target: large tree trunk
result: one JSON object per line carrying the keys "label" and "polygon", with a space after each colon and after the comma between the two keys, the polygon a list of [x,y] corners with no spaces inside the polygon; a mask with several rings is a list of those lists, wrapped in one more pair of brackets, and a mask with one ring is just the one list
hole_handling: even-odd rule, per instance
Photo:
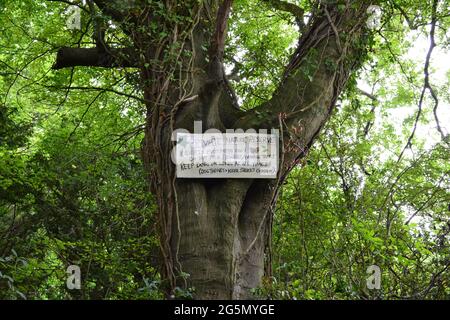
{"label": "large tree trunk", "polygon": [[[220,52],[214,51],[210,61],[217,59],[218,64],[204,63],[206,78],[196,79],[192,95],[199,97],[183,106],[184,113],[175,115],[173,128],[165,127],[166,131],[156,131],[152,130],[158,122],[152,113],[152,123],[149,127],[145,150],[149,164],[156,163],[158,167],[153,172],[154,191],[158,196],[161,215],[161,229],[166,278],[172,278],[172,286],[194,286],[196,299],[239,299],[251,297],[251,289],[258,287],[264,274],[265,256],[271,231],[272,211],[280,184],[290,170],[305,153],[328,118],[339,94],[345,85],[349,75],[356,67],[364,47],[362,32],[364,20],[365,6],[359,6],[355,9],[347,8],[340,11],[332,6],[322,8],[303,33],[299,46],[286,70],[286,75],[272,99],[257,109],[266,111],[267,118],[259,119],[252,110],[242,115],[233,109],[232,97],[228,96],[221,66]],[[279,128],[284,134],[279,176],[276,180],[226,179],[175,179],[173,165],[167,157],[173,145],[167,142],[161,147],[162,155],[154,149],[155,141],[162,137],[169,140],[171,130],[177,128],[192,129],[193,120],[204,120],[204,130],[213,127],[220,129],[229,128],[255,129],[266,128]],[[305,64],[317,64],[312,80],[301,71]],[[186,282],[178,276],[183,273],[189,275]],[[336,41],[338,33],[343,37]],[[219,9],[218,20],[222,17]],[[318,55],[309,54],[314,50]],[[325,61],[333,61],[331,65]]]}
{"label": "large tree trunk", "polygon": [[[151,188],[158,202],[162,261],[162,274],[170,289],[195,287],[194,297],[200,299],[239,299],[251,297],[251,290],[261,284],[271,232],[273,210],[278,190],[284,178],[305,154],[329,116],[338,97],[352,72],[360,65],[367,46],[365,33],[366,1],[349,1],[343,5],[329,4],[318,4],[309,23],[301,32],[298,48],[293,55],[278,88],[269,101],[248,112],[238,110],[229,85],[225,78],[222,64],[227,20],[232,0],[200,3],[186,0],[183,7],[167,7],[167,11],[176,10],[179,15],[193,15],[194,22],[178,25],[152,14],[149,8],[136,17],[113,9],[104,1],[95,1],[99,7],[117,21],[123,20],[135,27],[145,25],[155,19],[170,32],[165,41],[156,41],[145,33],[129,29],[124,31],[133,39],[135,49],[140,51],[140,62],[121,56],[119,61],[134,64],[141,69],[145,100],[147,107],[147,123],[143,154]],[[211,128],[222,130],[229,128],[280,129],[282,133],[280,148],[280,168],[277,179],[177,179],[170,155],[173,145],[171,134],[177,128],[193,130],[194,120],[203,121],[204,130]],[[171,51],[175,42],[182,45],[182,52],[191,52],[190,57]],[[63,59],[70,56],[66,49],[58,61],[59,65],[64,67],[72,65]],[[205,24],[212,12],[215,18],[215,27]],[[311,65],[316,66],[313,75],[304,73],[305,69],[311,70]],[[201,49],[205,42],[210,44],[208,53]],[[114,65],[114,57],[108,57],[107,64]],[[257,111],[266,115],[264,119],[255,115]],[[92,65],[102,65],[97,58]],[[90,55],[96,55],[97,51],[91,49]],[[192,6],[195,10],[187,11],[187,6]]]}

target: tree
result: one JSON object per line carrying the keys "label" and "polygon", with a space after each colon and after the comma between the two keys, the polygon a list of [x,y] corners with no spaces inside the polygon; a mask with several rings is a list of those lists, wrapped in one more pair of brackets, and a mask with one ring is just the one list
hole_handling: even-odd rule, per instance
{"label": "tree", "polygon": [[[0,298],[55,299],[99,298],[158,299],[165,295],[177,298],[228,298],[263,297],[287,299],[447,298],[449,291],[449,156],[445,109],[449,99],[449,80],[442,49],[448,49],[448,0],[324,1],[295,0],[115,1],[3,0],[0,4],[0,262]],[[201,120],[204,128],[281,129],[280,170],[277,179],[176,179],[169,153],[174,146],[169,136],[178,128],[192,128],[195,120]],[[83,278],[81,291],[66,288],[66,267],[78,264]],[[381,290],[368,290],[366,269],[374,264],[382,270]],[[374,13],[382,9],[380,24],[373,24]]]}
{"label": "tree", "polygon": [[[237,103],[226,78],[223,64],[228,16],[232,8],[232,0],[204,2],[190,1],[182,3],[169,1],[148,4],[131,1],[94,1],[102,13],[114,19],[132,42],[132,48],[110,48],[103,38],[101,22],[96,20],[96,48],[60,48],[54,68],[78,66],[137,67],[141,69],[141,80],[147,109],[146,134],[142,152],[145,160],[152,192],[156,195],[159,209],[160,238],[164,269],[163,273],[172,288],[183,285],[182,273],[187,273],[189,285],[195,287],[196,298],[238,299],[250,297],[250,290],[260,285],[264,270],[264,253],[270,238],[272,211],[280,185],[288,173],[306,153],[330,115],[336,101],[352,73],[360,66],[366,51],[369,34],[366,29],[367,9],[370,3],[365,1],[334,3],[323,2],[315,4],[308,24],[301,27],[298,45],[272,98],[254,109],[244,112],[235,108]],[[253,128],[280,128],[285,135],[278,179],[261,181],[238,179],[182,181],[175,179],[173,165],[170,160],[172,130],[178,128],[193,129],[194,120],[203,121],[204,129]],[[275,9],[286,10],[295,15],[298,21],[303,21],[302,8],[279,1],[271,1]],[[311,66],[313,70],[308,76],[303,70]],[[155,33],[146,27],[156,25]],[[209,50],[202,50],[206,44]]]}

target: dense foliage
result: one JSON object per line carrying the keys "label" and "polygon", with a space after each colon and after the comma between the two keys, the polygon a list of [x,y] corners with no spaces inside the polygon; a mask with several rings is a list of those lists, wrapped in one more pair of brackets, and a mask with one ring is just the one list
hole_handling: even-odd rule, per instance
{"label": "dense foliage", "polygon": [[[74,68],[56,71],[51,69],[57,49],[64,46],[91,46],[92,20],[85,4],[82,11],[82,30],[66,30],[67,6],[63,1],[0,0],[0,246],[0,299],[162,299],[158,260],[159,246],[155,231],[155,203],[146,183],[140,152],[145,114],[136,71],[125,69]],[[255,290],[256,295],[280,299],[424,298],[450,299],[450,169],[449,136],[442,137],[435,125],[434,102],[429,93],[419,105],[420,93],[424,85],[424,60],[429,47],[430,24],[433,19],[432,1],[393,0],[382,2],[383,14],[381,23],[373,32],[371,51],[362,71],[356,75],[340,100],[332,118],[304,160],[290,175],[282,188],[273,223],[271,275],[265,279],[264,286]],[[237,0],[231,16],[227,50],[225,57],[231,81],[243,106],[248,109],[269,98],[295,45],[297,26],[291,15],[274,10],[266,0]],[[439,111],[450,107],[450,67],[432,58],[429,80],[439,100]],[[436,17],[436,52],[448,59],[450,15],[448,0],[438,2]],[[66,268],[70,265],[80,265],[83,284],[81,291],[66,289]],[[381,290],[370,290],[366,288],[367,267],[378,265],[382,270]],[[127,38],[105,17],[107,23],[110,42],[122,43]],[[441,114],[441,132],[449,129],[449,111]],[[425,51],[412,55],[418,43],[425,43]],[[310,2],[292,1],[310,11]],[[190,297],[190,291],[179,290],[180,297]],[[440,77],[434,76],[433,70],[439,70]]]}

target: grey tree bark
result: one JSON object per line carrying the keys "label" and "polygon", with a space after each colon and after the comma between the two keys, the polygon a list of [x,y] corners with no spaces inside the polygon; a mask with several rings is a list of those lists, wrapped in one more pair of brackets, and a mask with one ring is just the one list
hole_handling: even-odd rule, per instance
{"label": "grey tree bark", "polygon": [[[232,0],[216,1],[187,1],[180,7],[169,1],[164,2],[168,13],[175,12],[179,15],[192,16],[194,22],[176,25],[153,13],[151,6],[143,5],[137,8],[135,2],[123,0],[121,6],[115,1],[94,1],[99,9],[119,23],[133,42],[133,49],[122,48],[119,56],[107,50],[107,59],[99,60],[97,50],[90,49],[86,54],[71,52],[69,48],[61,48],[55,68],[78,65],[139,67],[141,73],[147,112],[147,123],[142,151],[151,190],[158,200],[162,266],[162,274],[170,291],[177,287],[194,287],[197,299],[240,299],[252,297],[251,289],[258,287],[265,273],[265,264],[270,264],[267,248],[270,244],[273,212],[279,187],[288,173],[307,152],[329,117],[337,99],[351,75],[360,65],[366,52],[368,35],[365,24],[368,1],[341,1],[339,6],[332,1],[318,3],[307,25],[302,28],[298,46],[285,70],[285,74],[272,98],[255,109],[245,112],[237,109],[235,100],[224,74],[223,65],[227,21],[232,5]],[[194,120],[202,120],[204,129],[215,128],[222,130],[228,128],[281,129],[282,137],[279,174],[277,179],[254,180],[250,179],[176,179],[170,153],[172,148],[171,133],[178,128],[193,130]],[[155,20],[171,32],[165,39],[157,39],[136,27],[147,25]],[[279,5],[282,1],[268,1],[275,4],[273,8],[299,13],[290,6]],[[170,51],[174,43],[181,45],[183,54]],[[303,71],[312,65],[316,66],[312,76]],[[168,56],[174,55],[181,63],[177,66]],[[210,47],[208,53],[201,49],[205,43]],[[257,116],[258,112],[266,115],[263,119]],[[132,56],[131,52],[138,52],[140,57]]]}

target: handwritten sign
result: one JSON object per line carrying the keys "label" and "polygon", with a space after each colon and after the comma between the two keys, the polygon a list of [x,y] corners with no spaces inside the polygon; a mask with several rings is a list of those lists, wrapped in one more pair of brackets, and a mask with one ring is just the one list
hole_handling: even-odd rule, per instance
{"label": "handwritten sign", "polygon": [[176,136],[176,150],[175,154],[176,174],[178,178],[276,178],[278,170],[278,134],[244,133],[205,133],[201,134],[181,133],[178,132]]}

